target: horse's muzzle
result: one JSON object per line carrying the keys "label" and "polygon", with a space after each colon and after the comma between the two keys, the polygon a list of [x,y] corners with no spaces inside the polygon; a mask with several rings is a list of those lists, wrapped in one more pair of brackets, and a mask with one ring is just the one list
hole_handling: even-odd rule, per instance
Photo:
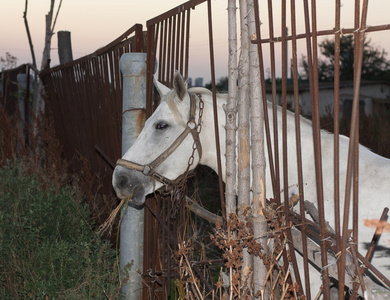
{"label": "horse's muzzle", "polygon": [[128,169],[121,166],[117,166],[114,171],[112,183],[115,191],[119,199],[129,198],[129,201],[137,205],[142,205],[145,200],[145,185],[150,184],[150,178],[144,175],[138,171]]}

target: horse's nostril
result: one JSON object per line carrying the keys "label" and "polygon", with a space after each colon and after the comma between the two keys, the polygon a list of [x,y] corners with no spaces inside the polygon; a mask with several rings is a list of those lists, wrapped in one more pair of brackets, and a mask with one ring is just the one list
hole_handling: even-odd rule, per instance
{"label": "horse's nostril", "polygon": [[126,187],[127,185],[128,187],[129,181],[129,180],[127,176],[123,175],[121,175],[120,177],[119,175],[118,182],[118,187],[122,189]]}

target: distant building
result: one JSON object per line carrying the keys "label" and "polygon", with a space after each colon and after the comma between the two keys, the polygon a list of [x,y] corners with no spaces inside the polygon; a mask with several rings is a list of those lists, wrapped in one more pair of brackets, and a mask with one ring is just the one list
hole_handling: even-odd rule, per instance
{"label": "distant building", "polygon": [[188,78],[187,83],[187,87],[190,88],[193,86],[192,82],[192,78]]}
{"label": "distant building", "polygon": [[[360,111],[367,116],[371,115],[371,114],[390,110],[390,84],[386,82],[366,81],[362,81],[360,86],[359,97]],[[334,95],[334,83],[320,82],[319,87],[319,112],[321,117],[324,116],[333,111]],[[340,118],[350,118],[352,109],[353,91],[353,82],[340,82],[340,87],[339,94],[340,100],[339,104]],[[301,113],[304,115],[311,115],[311,102],[309,84],[307,83],[299,83],[299,101]],[[292,85],[289,84],[287,88],[287,104],[293,111],[294,105],[294,93]],[[282,100],[281,96],[281,87],[278,85],[276,99],[278,104],[280,105]],[[267,87],[267,99],[272,102],[272,96],[270,87]]]}
{"label": "distant building", "polygon": [[195,83],[194,86],[199,87],[203,87],[203,78],[201,77],[199,77],[195,79]]}

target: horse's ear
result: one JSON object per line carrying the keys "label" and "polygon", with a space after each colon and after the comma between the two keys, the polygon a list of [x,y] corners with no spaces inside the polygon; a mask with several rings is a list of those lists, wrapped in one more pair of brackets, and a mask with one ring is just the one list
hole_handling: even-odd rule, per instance
{"label": "horse's ear", "polygon": [[176,93],[181,100],[183,100],[186,94],[187,90],[187,86],[179,72],[176,72],[174,77],[173,84],[174,89],[176,92]]}
{"label": "horse's ear", "polygon": [[160,96],[161,97],[162,97],[171,91],[170,89],[160,82],[158,81],[156,77],[153,77],[154,85],[156,88]]}

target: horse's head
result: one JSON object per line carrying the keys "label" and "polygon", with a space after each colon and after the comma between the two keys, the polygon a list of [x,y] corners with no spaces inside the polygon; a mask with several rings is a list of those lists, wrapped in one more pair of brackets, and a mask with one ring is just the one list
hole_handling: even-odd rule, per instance
{"label": "horse's head", "polygon": [[194,144],[194,140],[199,140],[197,129],[198,115],[197,95],[190,95],[181,75],[176,72],[173,83],[175,89],[171,90],[160,83],[154,83],[162,98],[161,103],[150,118],[146,121],[143,129],[137,139],[132,146],[118,162],[113,174],[113,186],[119,198],[125,198],[130,197],[130,202],[139,205],[143,204],[146,196],[166,184],[168,185],[186,172],[189,164],[189,159],[194,151],[193,163],[189,166],[191,170],[199,163],[201,152],[200,142]]}

